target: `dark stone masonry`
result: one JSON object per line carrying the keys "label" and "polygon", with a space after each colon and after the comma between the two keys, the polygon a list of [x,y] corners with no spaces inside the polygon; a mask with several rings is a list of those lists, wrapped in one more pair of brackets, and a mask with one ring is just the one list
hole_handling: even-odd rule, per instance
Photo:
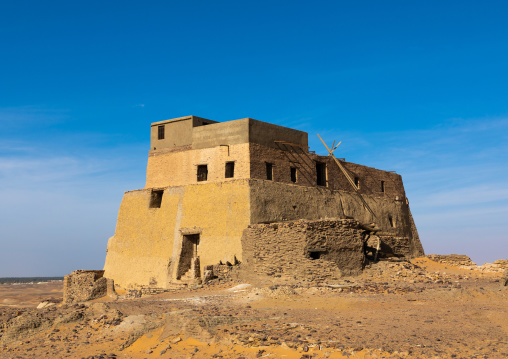
{"label": "dark stone masonry", "polygon": [[303,220],[290,222],[252,225],[243,231],[242,244],[245,270],[256,276],[269,276],[277,281],[290,283],[303,282],[321,282],[328,279],[337,279],[344,275],[358,274],[363,268],[366,262],[364,251],[364,230],[360,228],[358,221],[351,219],[332,219],[328,220],[305,221]]}

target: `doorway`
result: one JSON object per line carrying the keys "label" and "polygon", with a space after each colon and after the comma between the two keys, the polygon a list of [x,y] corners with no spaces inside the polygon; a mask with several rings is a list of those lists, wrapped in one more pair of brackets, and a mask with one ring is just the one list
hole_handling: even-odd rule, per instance
{"label": "doorway", "polygon": [[187,279],[195,279],[200,277],[200,273],[198,251],[198,247],[200,238],[200,234],[191,234],[187,235],[183,235],[181,251],[178,263],[177,273],[176,280]]}

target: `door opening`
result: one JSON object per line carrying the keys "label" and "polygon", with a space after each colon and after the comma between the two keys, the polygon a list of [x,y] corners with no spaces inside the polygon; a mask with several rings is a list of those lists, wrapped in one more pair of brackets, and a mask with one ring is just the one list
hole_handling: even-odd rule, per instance
{"label": "door opening", "polygon": [[198,253],[198,247],[200,239],[200,234],[191,234],[189,235],[183,235],[181,251],[177,269],[177,273],[176,280],[192,280],[200,278],[200,269]]}

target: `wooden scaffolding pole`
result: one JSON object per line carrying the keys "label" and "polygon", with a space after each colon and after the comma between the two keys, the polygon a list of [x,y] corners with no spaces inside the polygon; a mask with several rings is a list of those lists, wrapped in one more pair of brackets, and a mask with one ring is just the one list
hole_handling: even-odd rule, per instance
{"label": "wooden scaffolding pole", "polygon": [[[334,155],[333,153],[338,146],[339,146],[341,142],[339,142],[336,146],[332,146],[332,149],[329,148],[319,134],[317,134],[317,135],[323,144],[326,148],[329,154],[333,159],[347,179],[359,197],[363,204],[366,209],[370,212],[374,219],[375,220],[376,220],[376,216],[359,191],[359,186],[357,186],[354,182],[354,181],[347,172],[343,165],[340,162]],[[334,143],[335,145],[335,140]]]}

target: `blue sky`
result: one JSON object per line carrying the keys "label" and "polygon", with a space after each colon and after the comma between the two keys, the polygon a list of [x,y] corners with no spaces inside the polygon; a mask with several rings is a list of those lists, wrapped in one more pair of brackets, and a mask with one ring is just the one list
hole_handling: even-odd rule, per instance
{"label": "blue sky", "polygon": [[191,114],[219,121],[250,117],[308,132],[312,149],[325,154],[316,132],[329,142],[342,140],[338,156],[366,165],[401,173],[426,253],[465,253],[478,263],[508,257],[508,24],[508,3],[500,1],[316,1],[162,1],[134,2],[2,1],[0,11],[0,276],[64,275],[75,269],[103,267],[107,239],[114,234],[116,218],[123,192],[144,187],[150,123]]}

